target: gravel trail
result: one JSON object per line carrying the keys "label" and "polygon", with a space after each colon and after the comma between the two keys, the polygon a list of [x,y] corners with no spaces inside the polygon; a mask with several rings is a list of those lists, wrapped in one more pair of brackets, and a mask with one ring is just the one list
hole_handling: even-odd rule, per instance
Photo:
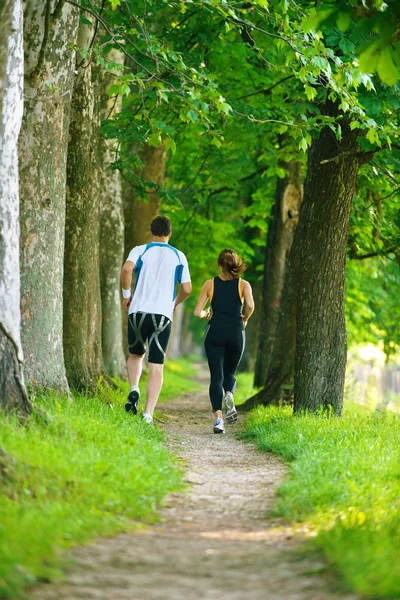
{"label": "gravel trail", "polygon": [[273,600],[356,600],[356,595],[342,593],[332,578],[323,573],[324,565],[314,558],[296,551],[302,540],[286,526],[269,515],[276,502],[276,490],[288,470],[278,457],[257,451],[256,447],[237,440],[235,434],[242,426],[241,419],[223,435],[213,435],[206,380],[203,372],[204,391],[183,397],[160,407],[166,417],[163,425],[170,449],[184,460],[188,488],[183,493],[171,494],[162,510],[162,522],[147,529],[109,539],[100,539],[91,545],[74,549],[72,553],[73,564],[63,583],[37,586],[31,595],[31,599],[50,600]]}

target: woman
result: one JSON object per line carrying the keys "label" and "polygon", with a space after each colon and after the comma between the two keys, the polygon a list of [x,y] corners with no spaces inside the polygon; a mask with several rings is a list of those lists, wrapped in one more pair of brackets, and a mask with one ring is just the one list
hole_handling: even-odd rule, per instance
{"label": "woman", "polygon": [[[233,395],[236,383],[235,372],[243,354],[245,343],[245,334],[244,330],[247,322],[254,310],[254,303],[251,286],[248,282],[240,278],[245,269],[245,264],[232,249],[226,248],[220,254],[218,258],[218,266],[220,270],[220,275],[204,282],[194,313],[198,318],[211,319],[206,331],[204,343],[211,376],[209,389],[214,418],[213,433],[224,433],[224,423],[222,415],[222,399],[224,398],[226,413],[226,421],[231,424],[237,421],[237,413],[234,403]],[[208,300],[211,306],[203,310]],[[243,301],[245,305],[245,311],[243,315]]]}

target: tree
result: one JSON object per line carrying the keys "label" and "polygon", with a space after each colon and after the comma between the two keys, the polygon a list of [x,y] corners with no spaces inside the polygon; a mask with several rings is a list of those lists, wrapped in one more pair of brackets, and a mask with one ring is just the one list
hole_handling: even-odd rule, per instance
{"label": "tree", "polygon": [[19,143],[19,156],[21,203],[21,277],[22,339],[26,361],[25,370],[28,383],[44,388],[52,388],[64,391],[68,390],[64,364],[63,341],[63,289],[66,177],[66,160],[75,60],[75,52],[72,48],[76,41],[79,18],[79,11],[70,5],[48,0],[30,0],[26,3],[24,25],[25,77],[24,85],[25,101],[24,116]]}
{"label": "tree", "polygon": [[16,408],[24,415],[30,414],[31,408],[24,383],[22,367],[23,357],[20,335],[20,311],[19,244],[19,221],[18,157],[17,140],[22,121],[23,103],[23,58],[22,35],[22,6],[20,0],[15,0],[3,4],[0,10],[0,183],[0,359],[0,408]]}
{"label": "tree", "polygon": [[[101,166],[100,199],[100,275],[102,322],[102,349],[105,372],[109,375],[125,376],[125,361],[123,351],[121,302],[119,288],[120,269],[124,259],[124,222],[121,179],[119,171],[110,167],[115,159],[115,140],[107,139],[99,135],[99,162]],[[109,97],[107,91],[115,75],[113,71],[108,71],[101,65],[96,68],[96,78],[97,84],[96,95],[97,111],[102,117],[102,121],[110,118],[112,111],[120,109],[120,101]],[[109,55],[110,61],[117,64],[122,61],[120,52],[112,49]]]}
{"label": "tree", "polygon": [[94,29],[81,21],[78,34],[78,47],[83,50],[77,57],[76,69],[78,73],[73,92],[67,163],[66,233],[65,242],[64,269],[64,309],[63,332],[65,362],[69,385],[75,389],[93,389],[103,371],[101,336],[101,306],[99,264],[99,239],[100,229],[99,210],[101,170],[98,152],[98,137],[100,133],[100,114],[96,113],[95,106],[92,60],[90,47]]}
{"label": "tree", "polygon": [[[349,122],[343,121],[341,142],[336,141],[329,128],[324,129],[319,138],[313,141],[310,150],[308,172],[305,184],[302,217],[304,224],[303,243],[301,247],[297,307],[296,351],[295,366],[295,412],[306,410],[315,411],[322,407],[326,409],[331,407],[335,413],[341,414],[343,403],[344,380],[347,355],[346,330],[344,310],[345,292],[345,263],[350,209],[361,159],[357,138],[359,133],[355,128],[351,129]],[[337,103],[328,100],[324,107],[324,113],[337,114]]]}
{"label": "tree", "polygon": [[265,261],[263,282],[262,317],[262,333],[260,337],[255,372],[254,385],[257,387],[262,386],[265,382],[273,351],[283,288],[286,266],[299,217],[303,191],[300,161],[293,160],[281,165],[287,174],[283,179],[278,179],[275,202],[272,209],[271,217],[269,221],[265,254]]}

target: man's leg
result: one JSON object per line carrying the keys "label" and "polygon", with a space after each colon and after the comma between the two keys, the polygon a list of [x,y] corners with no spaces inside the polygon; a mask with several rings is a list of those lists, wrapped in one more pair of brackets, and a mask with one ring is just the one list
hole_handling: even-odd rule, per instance
{"label": "man's leg", "polygon": [[145,412],[151,416],[153,415],[154,409],[157,403],[160,392],[162,387],[163,381],[163,364],[152,363],[148,362],[149,371],[148,382],[146,390],[146,407]]}
{"label": "man's leg", "polygon": [[127,360],[127,366],[128,378],[131,388],[134,386],[138,388],[140,378],[142,373],[144,355],[130,354]]}
{"label": "man's leg", "polygon": [[140,394],[138,385],[142,371],[143,361],[145,351],[143,327],[146,315],[142,313],[132,313],[128,318],[128,335],[129,355],[127,361],[127,369],[130,386],[130,391],[127,402],[125,406],[125,410],[130,413],[137,414]]}
{"label": "man's leg", "polygon": [[166,316],[155,314],[148,315],[152,325],[152,332],[149,336],[149,351],[148,360],[149,374],[146,392],[146,408],[143,416],[147,422],[151,422],[152,417],[163,383],[163,372],[164,362],[171,331],[171,322]]}

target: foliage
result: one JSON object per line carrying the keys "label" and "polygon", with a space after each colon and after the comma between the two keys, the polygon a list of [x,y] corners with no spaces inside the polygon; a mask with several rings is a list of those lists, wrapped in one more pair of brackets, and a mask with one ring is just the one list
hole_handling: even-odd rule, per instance
{"label": "foliage", "polygon": [[275,452],[291,463],[289,475],[279,490],[279,514],[291,521],[305,523],[314,534],[313,543],[324,552],[328,559],[352,589],[368,598],[397,598],[400,594],[399,548],[400,544],[400,485],[398,456],[400,449],[400,418],[390,414],[371,413],[354,405],[348,405],[342,419],[327,415],[304,415],[293,418],[291,409],[259,408],[252,412],[247,422],[246,439],[256,440],[262,450]]}
{"label": "foliage", "polygon": [[[122,407],[126,397],[100,385],[98,397],[75,396],[73,400],[58,396],[39,396],[33,400],[39,411],[23,426],[14,418],[1,414],[0,447],[6,454],[0,453],[0,481],[3,493],[0,502],[0,597],[16,597],[24,586],[36,580],[49,580],[60,576],[61,549],[87,541],[97,535],[110,535],[135,528],[139,522],[153,522],[157,517],[156,511],[166,494],[181,485],[181,475],[174,460],[164,447],[162,432],[156,427],[146,426],[140,418],[127,415]],[[172,397],[194,386],[186,376],[188,364],[178,361],[169,365],[164,392]]]}
{"label": "foliage", "polygon": [[400,287],[400,270],[398,265],[386,258],[378,257],[363,261],[349,261],[347,265],[347,293],[346,306],[347,328],[350,345],[357,343],[365,343],[369,342],[377,345],[381,340],[387,359],[399,353],[400,327],[400,309],[398,299],[398,291]]}

